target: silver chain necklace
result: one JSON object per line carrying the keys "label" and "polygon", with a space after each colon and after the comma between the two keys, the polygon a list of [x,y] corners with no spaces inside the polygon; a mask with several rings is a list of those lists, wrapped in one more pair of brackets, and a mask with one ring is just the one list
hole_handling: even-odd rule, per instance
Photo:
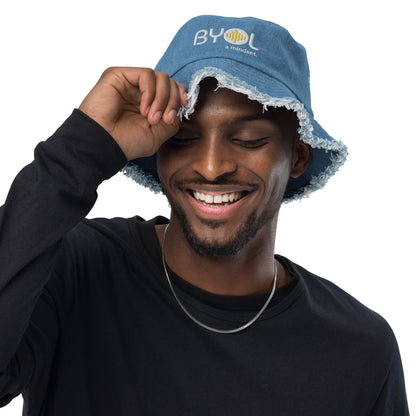
{"label": "silver chain necklace", "polygon": [[162,245],[162,260],[163,266],[168,283],[172,293],[178,304],[186,315],[193,321],[201,327],[213,332],[217,333],[226,334],[230,334],[239,332],[247,328],[253,324],[260,317],[267,307],[272,299],[276,290],[277,284],[277,268],[275,260],[274,262],[274,274],[273,285],[272,290],[268,298],[265,303],[262,307],[252,319],[243,325],[234,329],[227,330],[219,329],[209,326],[201,322],[197,319],[187,310],[183,304],[179,299],[174,289],[166,266],[165,259],[164,250],[166,235],[169,224],[167,224],[164,231]]}

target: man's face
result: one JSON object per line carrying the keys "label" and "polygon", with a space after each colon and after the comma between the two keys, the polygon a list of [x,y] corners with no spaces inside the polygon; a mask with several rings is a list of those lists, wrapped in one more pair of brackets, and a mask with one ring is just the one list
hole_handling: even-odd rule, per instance
{"label": "man's face", "polygon": [[198,105],[189,120],[184,120],[178,133],[161,147],[157,156],[158,171],[161,182],[172,208],[171,225],[176,222],[180,225],[189,244],[201,255],[216,256],[234,255],[250,241],[263,238],[275,233],[278,212],[291,171],[294,145],[294,139],[283,134],[283,130],[271,112],[264,112],[261,104],[250,100],[244,95],[222,88],[215,91],[216,83],[206,80],[201,83]]}

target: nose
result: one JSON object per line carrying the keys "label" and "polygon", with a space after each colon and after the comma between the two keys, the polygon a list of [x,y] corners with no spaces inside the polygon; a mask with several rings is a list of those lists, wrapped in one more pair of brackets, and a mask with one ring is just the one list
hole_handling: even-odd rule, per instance
{"label": "nose", "polygon": [[215,181],[224,176],[234,173],[237,169],[238,163],[226,141],[226,139],[218,135],[216,135],[209,137],[201,137],[199,140],[199,145],[193,161],[191,162],[192,169],[208,181]]}

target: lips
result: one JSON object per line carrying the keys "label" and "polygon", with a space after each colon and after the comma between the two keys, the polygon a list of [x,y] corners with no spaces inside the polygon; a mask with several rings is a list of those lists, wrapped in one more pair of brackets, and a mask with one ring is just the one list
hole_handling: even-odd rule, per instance
{"label": "lips", "polygon": [[224,219],[230,215],[237,215],[236,213],[239,208],[251,193],[251,192],[245,189],[238,190],[233,187],[227,187],[230,189],[220,189],[218,186],[217,189],[202,189],[202,187],[193,187],[188,189],[184,192],[194,211],[199,216],[206,218]]}
{"label": "lips", "polygon": [[191,191],[194,198],[198,201],[208,206],[213,206],[217,205],[222,206],[226,206],[235,202],[241,199],[246,193],[246,192],[241,191],[225,193],[207,193],[199,191]]}

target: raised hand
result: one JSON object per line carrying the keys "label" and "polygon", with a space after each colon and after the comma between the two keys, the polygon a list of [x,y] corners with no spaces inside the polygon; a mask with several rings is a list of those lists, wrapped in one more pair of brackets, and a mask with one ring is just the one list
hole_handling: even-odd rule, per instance
{"label": "raised hand", "polygon": [[128,160],[140,157],[149,156],[155,153],[163,143],[175,134],[179,128],[180,121],[177,115],[181,105],[187,104],[187,88],[163,72],[155,72],[150,68],[114,67],[106,70],[97,83],[80,105],[79,109],[97,122],[111,135],[121,148]]}

